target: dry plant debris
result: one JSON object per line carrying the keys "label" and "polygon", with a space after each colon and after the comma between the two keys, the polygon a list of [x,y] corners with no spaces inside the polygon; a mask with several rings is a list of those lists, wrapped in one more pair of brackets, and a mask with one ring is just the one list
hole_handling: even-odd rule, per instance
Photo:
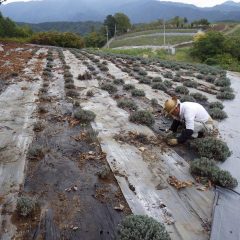
{"label": "dry plant debris", "polygon": [[178,190],[188,187],[191,187],[195,184],[191,181],[182,181],[178,180],[175,176],[169,176],[168,180],[167,180],[170,185],[174,187]]}
{"label": "dry plant debris", "polygon": [[158,145],[158,139],[153,136],[150,137],[144,134],[136,132],[130,131],[126,132],[121,132],[120,134],[116,135],[115,135],[114,139],[121,143],[125,142],[139,146],[139,145],[141,146],[142,144],[146,145],[150,145],[150,144],[154,145]]}
{"label": "dry plant debris", "polygon": [[78,125],[78,124],[81,122],[76,119],[71,117],[71,116],[67,116],[63,118],[60,117],[60,120],[65,121],[67,121],[68,122],[70,127],[74,127]]}
{"label": "dry plant debris", "polygon": [[90,151],[86,153],[82,153],[80,156],[80,161],[91,160],[102,160],[106,158],[106,153],[103,153],[103,152],[99,154],[99,153],[91,151]]}

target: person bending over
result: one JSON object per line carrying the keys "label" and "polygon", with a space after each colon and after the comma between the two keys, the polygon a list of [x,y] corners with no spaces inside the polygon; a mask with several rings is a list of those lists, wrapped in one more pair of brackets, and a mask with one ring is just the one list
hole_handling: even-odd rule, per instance
{"label": "person bending over", "polygon": [[212,119],[206,110],[203,106],[197,103],[193,102],[186,102],[182,103],[175,97],[167,100],[164,106],[164,111],[167,115],[171,115],[174,119],[171,126],[169,130],[167,130],[168,134],[173,132],[173,133],[177,132],[179,126],[182,124],[186,127],[182,131],[180,136],[176,138],[169,139],[167,143],[172,146],[185,142],[192,137],[195,138],[203,136],[207,133],[211,133],[214,128]]}

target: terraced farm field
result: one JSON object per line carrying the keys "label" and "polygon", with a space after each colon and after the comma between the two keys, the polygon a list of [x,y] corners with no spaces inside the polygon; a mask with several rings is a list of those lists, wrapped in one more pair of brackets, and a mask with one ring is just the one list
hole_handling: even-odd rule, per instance
{"label": "terraced farm field", "polygon": [[[150,35],[143,35],[134,37],[130,37],[122,38],[118,39],[118,38],[111,42],[110,47],[111,48],[125,47],[134,46],[141,46],[150,45],[157,46],[161,46],[165,43],[164,42],[163,34],[153,36],[149,34]],[[193,40],[193,35],[189,34],[186,34],[184,35],[180,33],[179,35],[166,35],[166,44],[171,45],[173,45],[191,41]]]}
{"label": "terraced farm field", "polygon": [[[119,55],[103,54],[95,52],[26,45],[21,46],[4,44],[0,53],[2,62],[0,68],[1,84],[0,113],[0,199],[1,207],[0,232],[3,239],[116,239],[118,224],[130,213],[150,216],[164,224],[172,239],[177,240],[209,239],[211,228],[214,188],[209,181],[202,183],[199,178],[193,177],[189,171],[189,163],[199,155],[186,145],[171,148],[167,146],[164,140],[164,130],[170,127],[171,121],[163,113],[163,105],[166,99],[175,95],[183,101],[189,100],[199,102],[210,111],[212,102],[235,98],[225,71],[201,65],[195,65]],[[24,218],[20,207],[24,197],[38,203],[30,216]],[[142,119],[141,114],[148,117]]]}
{"label": "terraced farm field", "polygon": [[[144,30],[146,31],[133,32],[127,33],[121,36],[119,36],[119,38],[134,37],[141,35],[146,35],[159,34],[163,34],[164,30],[162,29],[155,29],[153,30]],[[166,29],[165,32],[168,33],[188,33],[192,34],[197,33],[197,30],[195,29]]]}

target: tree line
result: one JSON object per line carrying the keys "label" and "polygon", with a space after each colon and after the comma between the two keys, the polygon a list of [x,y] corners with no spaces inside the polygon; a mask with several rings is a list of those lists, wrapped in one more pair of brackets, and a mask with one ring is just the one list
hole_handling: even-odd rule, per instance
{"label": "tree line", "polygon": [[0,11],[0,37],[10,37],[8,38],[17,37],[15,38],[19,37],[24,38],[31,36],[33,32],[32,32],[31,28],[30,28],[26,26],[19,27],[21,26],[19,26],[14,22],[10,19],[8,18],[4,18]]}
{"label": "tree line", "polygon": [[183,28],[204,28],[204,29],[209,27],[210,23],[207,19],[201,19],[190,22],[187,17],[184,17],[182,18],[178,16],[177,16],[165,21],[164,19],[160,19],[147,23],[142,23],[134,24],[131,29],[131,31],[137,31],[152,30],[158,28],[163,28],[163,27],[165,23],[166,28],[170,29],[173,28],[178,28],[176,29]]}
{"label": "tree line", "polygon": [[[77,33],[63,32],[54,31],[35,33],[32,30],[28,25],[17,25],[15,22],[8,18],[4,18],[0,12],[0,37],[5,38],[26,38],[26,41],[38,44],[55,45],[63,47],[76,47],[80,48],[85,47],[93,47],[98,48],[104,46],[107,40],[107,36],[111,38],[115,35],[120,35],[128,31],[131,27],[131,23],[129,19],[125,14],[121,13],[117,13],[113,16],[114,15],[108,15],[104,21],[103,25],[100,29],[96,30],[94,24],[92,27],[91,32],[83,36]],[[0,0],[0,4],[4,1]]]}

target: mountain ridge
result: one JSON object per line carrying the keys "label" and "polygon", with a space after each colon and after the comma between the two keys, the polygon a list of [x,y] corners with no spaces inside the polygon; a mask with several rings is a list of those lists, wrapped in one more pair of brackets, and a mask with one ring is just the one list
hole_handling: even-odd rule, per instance
{"label": "mountain ridge", "polygon": [[38,23],[46,22],[67,21],[77,22],[78,21],[103,21],[108,14],[113,14],[117,12],[122,12],[128,15],[133,23],[148,22],[162,18],[167,20],[175,16],[186,17],[191,21],[201,18],[206,18],[210,21],[216,21],[227,20],[240,21],[240,4],[233,1],[228,1],[222,4],[217,5],[213,7],[204,8],[200,8],[192,4],[178,3],[174,2],[151,0],[121,0],[121,2],[117,2],[114,0],[105,0],[103,3],[98,0],[71,0],[71,4],[69,4],[69,0],[61,0],[60,2],[57,0],[44,0],[42,1],[17,2],[5,4],[1,6],[1,10],[4,16],[9,17],[15,21],[19,22]]}

